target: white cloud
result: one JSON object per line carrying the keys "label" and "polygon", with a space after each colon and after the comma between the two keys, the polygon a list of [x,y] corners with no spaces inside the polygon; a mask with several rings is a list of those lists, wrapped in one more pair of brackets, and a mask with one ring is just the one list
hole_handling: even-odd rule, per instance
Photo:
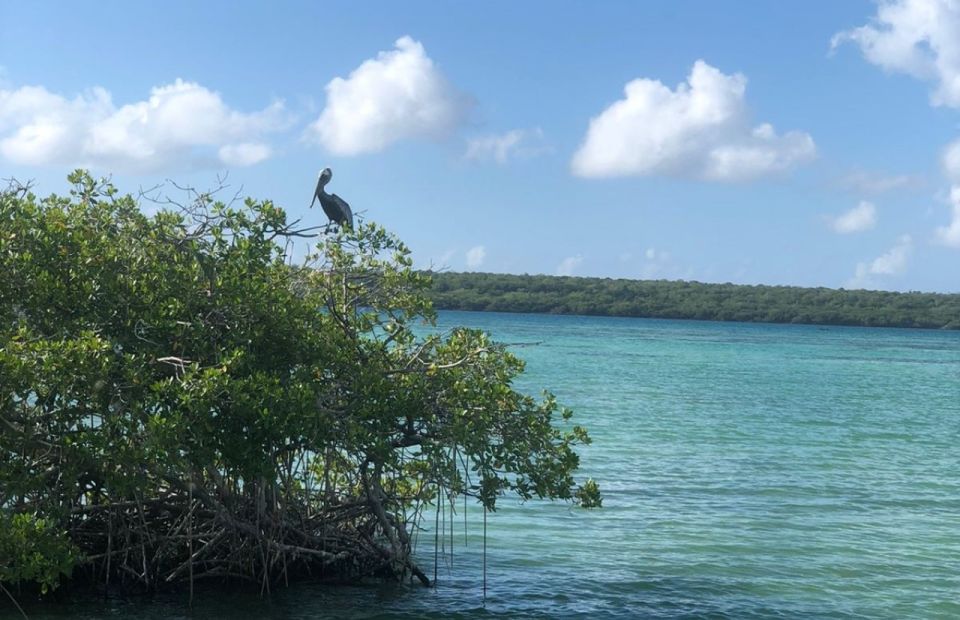
{"label": "white cloud", "polygon": [[952,217],[951,222],[947,225],[939,227],[935,230],[935,241],[941,244],[956,248],[960,248],[960,186],[954,185],[951,190],[950,197],[952,208]]}
{"label": "white cloud", "polygon": [[941,161],[944,173],[948,179],[955,183],[960,183],[960,140],[956,140],[948,145],[944,150],[942,154]]}
{"label": "white cloud", "polygon": [[474,269],[480,267],[486,259],[486,251],[484,245],[479,245],[469,249],[466,253],[466,263],[468,267]]}
{"label": "white cloud", "polygon": [[855,275],[848,283],[848,288],[864,288],[877,286],[875,276],[886,277],[902,274],[906,269],[913,247],[913,242],[910,235],[902,235],[893,248],[871,261],[858,263],[855,270]]}
{"label": "white cloud", "polygon": [[[868,61],[888,71],[902,73],[934,84],[930,99],[932,105],[960,108],[960,3],[955,0],[884,0],[880,4],[875,15],[867,25],[839,33],[832,38],[833,47],[848,41],[856,43]],[[934,241],[948,246],[960,248],[960,139],[946,146],[942,155],[942,165],[946,176],[954,184],[950,194],[952,210],[950,223],[934,230]]]}
{"label": "white cloud", "polygon": [[652,279],[662,277],[668,273],[679,273],[680,269],[671,259],[670,253],[661,249],[650,247],[644,252],[645,262],[641,267],[640,274],[641,279]]}
{"label": "white cloud", "polygon": [[861,193],[872,194],[880,194],[899,189],[916,188],[924,184],[921,176],[908,174],[894,175],[886,175],[859,170],[850,173],[840,179],[839,184],[844,187]]}
{"label": "white cloud", "polygon": [[876,223],[876,210],[875,205],[867,201],[861,201],[856,207],[838,216],[830,218],[830,225],[835,232],[842,234],[847,234],[864,231],[873,228]]}
{"label": "white cloud", "polygon": [[466,159],[479,161],[492,160],[500,164],[504,164],[511,159],[534,157],[548,151],[547,147],[543,143],[543,131],[539,128],[533,129],[515,129],[505,133],[479,137],[468,140],[465,156]]}
{"label": "white cloud", "polygon": [[894,275],[902,273],[905,270],[908,259],[912,250],[912,240],[909,235],[905,235],[900,238],[895,246],[890,250],[872,261],[869,267],[869,273],[881,275]]}
{"label": "white cloud", "polygon": [[455,250],[449,249],[439,256],[431,260],[430,269],[445,269],[449,267],[449,263],[455,254]]}
{"label": "white cloud", "polygon": [[564,258],[556,268],[556,274],[560,276],[571,276],[574,272],[583,262],[583,257],[579,255]]}
{"label": "white cloud", "polygon": [[407,35],[395,41],[396,50],[380,52],[376,58],[366,60],[346,78],[336,77],[326,85],[327,102],[318,119],[308,127],[307,136],[335,154],[349,156],[381,151],[397,141],[414,138],[439,139],[445,137],[463,122],[471,105],[469,98],[458,92],[445,78],[426,54],[422,44]]}
{"label": "white cloud", "polygon": [[653,247],[650,247],[646,249],[644,256],[647,260],[652,261],[659,261],[661,262],[670,260],[670,253],[661,249],[657,249]]}
{"label": "white cloud", "polygon": [[951,220],[949,224],[937,228],[934,232],[934,241],[950,247],[960,248],[960,140],[956,140],[945,148],[942,157],[942,164],[946,177],[954,184],[950,192],[951,214]]}
{"label": "white cloud", "polygon": [[108,90],[94,88],[71,99],[49,91],[41,86],[26,86],[13,90],[0,90],[0,156],[13,163],[31,165],[96,165],[124,170],[147,171],[160,169],[189,160],[198,163],[210,158],[207,154],[212,148],[217,154],[221,165],[251,165],[269,156],[270,148],[256,139],[287,126],[289,119],[282,102],[276,102],[259,112],[241,113],[228,107],[219,94],[200,85],[178,79],[174,83],[153,88],[148,99],[116,107]]}
{"label": "white cloud", "polygon": [[890,72],[903,73],[921,80],[934,82],[934,87],[930,96],[932,105],[960,108],[960,4],[954,0],[882,0],[869,24],[835,34],[831,43],[832,49],[845,42],[853,42],[859,46],[866,60]]}
{"label": "white cloud", "polygon": [[218,154],[221,161],[227,165],[243,167],[253,165],[270,157],[272,153],[271,149],[268,145],[261,143],[238,143],[240,144],[226,145],[218,149]]}
{"label": "white cloud", "polygon": [[627,277],[637,277],[644,280],[672,278],[679,279],[692,277],[693,269],[689,267],[684,267],[679,261],[675,260],[670,252],[651,246],[641,250],[635,255],[628,252],[620,254],[619,258],[622,263],[631,263]]}
{"label": "white cloud", "polygon": [[770,124],[765,123],[751,128],[744,98],[747,80],[742,74],[727,75],[703,61],[697,60],[686,82],[672,90],[658,80],[639,78],[626,84],[624,98],[614,103],[591,120],[584,142],[574,156],[571,165],[574,174],[584,177],[607,177],[637,175],[667,175],[721,181],[742,181],[784,171],[811,160],[816,151],[813,139],[807,133],[794,131],[779,136]]}

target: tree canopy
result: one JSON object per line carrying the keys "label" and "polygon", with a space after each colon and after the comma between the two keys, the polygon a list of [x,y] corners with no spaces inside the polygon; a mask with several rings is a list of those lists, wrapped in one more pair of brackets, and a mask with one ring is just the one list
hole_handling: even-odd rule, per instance
{"label": "tree canopy", "polygon": [[409,530],[426,504],[469,495],[491,511],[504,493],[599,505],[595,483],[576,484],[577,447],[590,439],[548,392],[539,400],[512,389],[523,362],[483,332],[461,327],[443,335],[415,328],[435,317],[427,294],[432,278],[413,270],[407,247],[373,222],[322,236],[305,263],[292,266],[286,240],[307,234],[271,201],[220,202],[215,194],[191,191],[182,205],[149,215],[109,183],[77,170],[70,195],[39,198],[26,187],[12,187],[0,195],[0,584],[35,583],[51,589],[66,575],[148,589],[204,578],[248,580],[261,588],[298,577],[356,579],[371,575],[398,578],[413,574],[428,582],[412,556]]}
{"label": "tree canopy", "polygon": [[429,293],[436,306],[442,309],[569,314],[750,322],[948,329],[960,329],[960,294],[912,293],[777,286],[759,286],[656,280],[637,280],[557,276],[438,272],[432,274],[434,285]]}

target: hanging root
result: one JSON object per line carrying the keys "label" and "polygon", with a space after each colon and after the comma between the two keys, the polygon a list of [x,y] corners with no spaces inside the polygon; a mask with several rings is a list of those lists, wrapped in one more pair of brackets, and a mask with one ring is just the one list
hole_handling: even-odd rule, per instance
{"label": "hanging root", "polygon": [[86,553],[81,569],[96,586],[121,588],[127,591],[148,591],[181,585],[192,589],[194,582],[205,580],[240,581],[258,585],[265,594],[272,584],[306,579],[339,582],[358,581],[370,576],[400,580],[411,574],[428,587],[431,582],[412,560],[406,521],[385,510],[381,498],[360,498],[327,505],[321,510],[310,512],[297,505],[284,505],[269,489],[230,498],[229,504],[198,488],[182,484],[158,498],[77,507],[72,513],[71,538]]}
{"label": "hanging root", "polygon": [[0,583],[0,589],[6,595],[16,608],[24,619],[29,620],[27,615],[14,596]]}

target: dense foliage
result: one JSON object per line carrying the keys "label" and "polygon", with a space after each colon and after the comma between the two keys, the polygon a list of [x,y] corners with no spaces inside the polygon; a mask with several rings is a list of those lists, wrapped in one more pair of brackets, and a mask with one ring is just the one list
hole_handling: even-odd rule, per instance
{"label": "dense foliage", "polygon": [[680,281],[643,281],[619,279],[473,273],[433,273],[434,286],[429,294],[437,308],[446,309],[711,320],[728,321],[960,329],[960,294],[902,293],[878,291],[699,283]]}
{"label": "dense foliage", "polygon": [[181,207],[146,216],[135,200],[78,170],[70,195],[39,199],[26,188],[12,188],[0,195],[0,586],[24,582],[55,588],[62,575],[86,576],[101,585],[151,588],[203,578],[247,580],[261,587],[302,576],[351,580],[369,575],[427,578],[412,560],[410,530],[425,505],[469,495],[490,511],[501,494],[573,500],[588,506],[600,502],[593,482],[578,487],[572,476],[579,463],[574,448],[589,439],[549,394],[537,401],[510,388],[523,362],[483,333],[465,328],[419,338],[411,329],[434,315],[426,294],[431,278],[413,271],[406,246],[373,223],[323,235],[305,265],[291,267],[284,240],[304,234],[270,201],[224,205],[208,193],[191,193]]}

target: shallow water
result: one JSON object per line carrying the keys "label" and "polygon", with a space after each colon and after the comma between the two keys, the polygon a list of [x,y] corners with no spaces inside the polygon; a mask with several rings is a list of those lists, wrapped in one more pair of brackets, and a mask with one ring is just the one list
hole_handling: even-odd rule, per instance
{"label": "shallow water", "polygon": [[[483,595],[482,513],[473,505],[453,518],[453,553],[451,558],[449,514],[438,588],[296,586],[263,602],[256,597],[200,593],[191,613],[181,595],[145,601],[84,602],[28,608],[32,617],[234,617],[305,618],[326,616],[363,618],[436,616],[738,618],[846,617],[851,618],[960,617],[960,332],[951,332],[484,313],[446,312],[439,317],[442,328],[460,324],[486,329],[503,342],[540,344],[515,349],[529,364],[519,387],[534,394],[548,386],[590,431],[595,443],[582,451],[582,474],[599,480],[605,497],[603,510],[587,511],[559,503],[502,500],[498,511],[488,517],[486,600]],[[418,551],[428,573],[433,572],[432,521],[425,526]],[[0,616],[12,612],[0,600]]]}

